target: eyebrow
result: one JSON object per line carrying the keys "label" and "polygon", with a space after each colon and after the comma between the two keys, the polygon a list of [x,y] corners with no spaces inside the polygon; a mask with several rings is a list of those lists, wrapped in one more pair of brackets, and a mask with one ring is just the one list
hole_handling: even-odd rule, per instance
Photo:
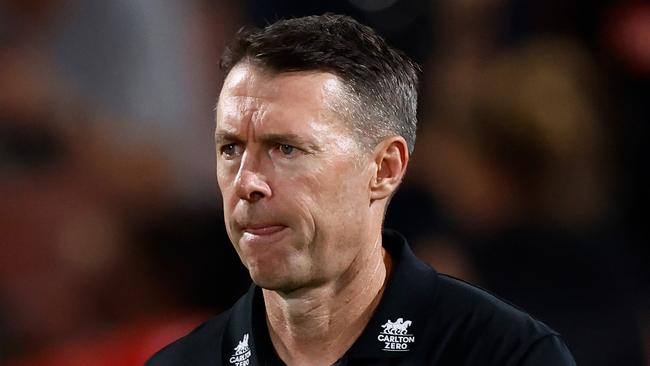
{"label": "eyebrow", "polygon": [[313,150],[320,151],[320,148],[311,143],[300,136],[290,133],[282,134],[284,133],[271,133],[260,136],[259,140],[263,142],[273,142],[275,143],[280,142],[284,143],[295,144],[305,147],[307,147]]}
{"label": "eyebrow", "polygon": [[[257,140],[263,143],[283,143],[300,145],[297,147],[303,147],[307,148],[313,152],[322,152],[321,148],[313,143],[296,134],[290,133],[268,133],[260,136]],[[243,142],[240,137],[233,133],[225,131],[217,131],[215,134],[215,141],[217,144],[221,144],[225,142]]]}
{"label": "eyebrow", "polygon": [[242,140],[235,134],[230,132],[224,131],[216,131],[214,136],[216,145],[217,144],[221,144],[225,142],[239,142]]}

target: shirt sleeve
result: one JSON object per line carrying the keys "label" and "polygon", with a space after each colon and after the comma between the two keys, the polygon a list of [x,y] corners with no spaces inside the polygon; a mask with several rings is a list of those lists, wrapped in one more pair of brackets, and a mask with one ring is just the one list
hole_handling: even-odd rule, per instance
{"label": "shirt sleeve", "polygon": [[549,335],[540,339],[531,346],[518,366],[577,366],[567,346],[560,336],[554,335]]}

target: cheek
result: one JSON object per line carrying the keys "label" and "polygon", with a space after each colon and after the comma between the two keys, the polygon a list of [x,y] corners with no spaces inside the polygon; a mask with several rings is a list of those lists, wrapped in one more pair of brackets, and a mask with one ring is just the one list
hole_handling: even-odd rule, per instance
{"label": "cheek", "polygon": [[237,198],[234,189],[234,184],[233,186],[234,179],[233,175],[227,170],[217,168],[217,182],[222,199],[222,203],[225,226],[229,237],[233,242],[237,239],[233,237],[233,233],[230,226],[230,219],[237,203]]}
{"label": "cheek", "polygon": [[229,169],[229,167],[219,167],[218,165],[216,176],[218,185],[222,198],[224,209],[227,209],[232,200],[235,193],[234,188],[234,184],[236,176],[236,172],[234,173],[231,171],[234,169]]}
{"label": "cheek", "polygon": [[363,208],[359,206],[369,203],[369,193],[360,170],[346,162],[337,164],[332,162],[324,168],[302,176],[295,181],[305,193],[300,206],[309,208],[315,220],[333,223],[338,225],[354,219]]}
{"label": "cheek", "polygon": [[229,181],[231,176],[232,176],[232,172],[234,168],[230,166],[231,165],[224,161],[220,161],[219,157],[217,157],[216,172],[217,181],[219,186],[221,187]]}
{"label": "cheek", "polygon": [[[312,236],[316,226],[315,222],[318,216],[318,208],[321,203],[318,198],[317,190],[314,189],[314,179],[304,174],[297,176],[286,176],[281,179],[274,179],[271,188],[275,197],[271,202],[271,206],[279,211],[282,217],[288,219],[288,223],[305,235]],[[307,242],[312,238],[306,238]]]}

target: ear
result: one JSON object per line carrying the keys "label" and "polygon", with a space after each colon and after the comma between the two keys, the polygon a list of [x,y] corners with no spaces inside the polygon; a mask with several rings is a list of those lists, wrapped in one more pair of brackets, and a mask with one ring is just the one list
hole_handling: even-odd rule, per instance
{"label": "ear", "polygon": [[376,173],[374,174],[370,183],[371,200],[381,200],[389,197],[396,191],[404,176],[409,159],[409,154],[407,144],[403,137],[399,136],[392,136],[385,139],[376,146],[373,153],[374,159],[376,166]]}

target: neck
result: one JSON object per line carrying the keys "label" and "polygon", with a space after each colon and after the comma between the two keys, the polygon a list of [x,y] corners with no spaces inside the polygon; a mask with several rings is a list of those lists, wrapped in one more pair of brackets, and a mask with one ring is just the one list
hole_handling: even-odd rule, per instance
{"label": "neck", "polygon": [[390,257],[382,248],[381,235],[369,252],[359,255],[344,274],[332,282],[316,288],[305,289],[289,294],[267,290],[263,290],[270,336],[274,347],[281,359],[288,365],[331,365],[343,355],[360,335],[370,319],[382,295],[390,268]]}

